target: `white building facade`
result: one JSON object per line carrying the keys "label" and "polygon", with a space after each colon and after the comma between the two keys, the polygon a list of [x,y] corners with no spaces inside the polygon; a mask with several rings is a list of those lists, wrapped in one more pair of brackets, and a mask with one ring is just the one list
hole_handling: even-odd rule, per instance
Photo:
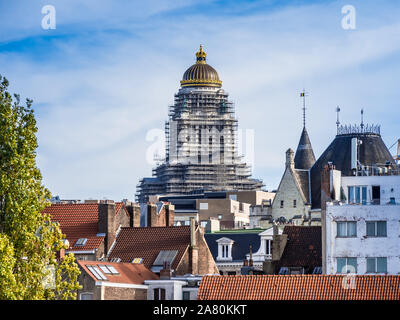
{"label": "white building facade", "polygon": [[364,274],[388,274],[395,275],[400,274],[400,176],[394,175],[392,176],[351,176],[341,177],[341,202],[328,202],[326,208],[324,241],[325,239],[325,274],[349,273]]}

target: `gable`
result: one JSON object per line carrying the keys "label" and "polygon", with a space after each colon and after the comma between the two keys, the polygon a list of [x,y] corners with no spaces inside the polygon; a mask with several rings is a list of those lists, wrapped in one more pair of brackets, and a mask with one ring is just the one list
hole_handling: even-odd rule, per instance
{"label": "gable", "polygon": [[287,198],[286,193],[287,195],[288,191],[293,192],[295,192],[297,197],[301,199],[305,204],[307,201],[300,187],[296,177],[294,173],[287,166],[281,180],[275,196],[272,205],[273,208],[279,208],[280,206],[280,202],[281,200],[285,200]]}

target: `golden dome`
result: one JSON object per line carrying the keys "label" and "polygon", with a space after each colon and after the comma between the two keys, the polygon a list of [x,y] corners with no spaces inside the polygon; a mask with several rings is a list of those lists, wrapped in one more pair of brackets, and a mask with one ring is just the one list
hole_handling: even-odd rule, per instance
{"label": "golden dome", "polygon": [[203,86],[220,87],[222,86],[222,82],[219,78],[218,74],[215,69],[206,63],[206,52],[203,51],[202,45],[200,45],[200,50],[196,54],[196,64],[193,65],[186,70],[180,83],[182,87],[199,86]]}

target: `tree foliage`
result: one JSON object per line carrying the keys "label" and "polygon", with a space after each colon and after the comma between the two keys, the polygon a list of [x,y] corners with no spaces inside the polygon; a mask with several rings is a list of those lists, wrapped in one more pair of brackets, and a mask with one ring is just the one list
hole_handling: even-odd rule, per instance
{"label": "tree foliage", "polygon": [[[36,121],[32,107],[32,100],[27,99],[25,106],[21,106],[19,94],[12,97],[8,90],[8,80],[0,76],[0,299],[75,299],[79,284],[77,280],[80,272],[72,254],[69,255],[59,263],[56,258],[56,252],[65,247],[64,237],[57,223],[52,222],[49,216],[42,213],[43,209],[50,204],[49,200],[51,196],[50,192],[42,185],[42,176],[36,165],[37,133]],[[52,281],[45,281],[47,273]]]}

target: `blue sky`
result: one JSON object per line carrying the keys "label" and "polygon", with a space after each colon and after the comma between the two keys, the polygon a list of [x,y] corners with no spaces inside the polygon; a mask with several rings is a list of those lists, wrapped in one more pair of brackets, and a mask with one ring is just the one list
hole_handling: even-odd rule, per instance
{"label": "blue sky", "polygon": [[[45,184],[53,194],[64,198],[133,199],[136,185],[141,177],[150,176],[152,164],[147,162],[145,155],[151,143],[145,139],[148,131],[155,128],[163,129],[168,110],[179,87],[179,81],[187,67],[194,63],[194,54],[202,42],[207,53],[207,60],[217,71],[236,108],[241,129],[253,129],[255,133],[255,158],[253,176],[262,179],[269,190],[277,188],[284,168],[285,152],[289,147],[296,149],[302,127],[302,113],[299,93],[304,86],[308,92],[307,127],[316,156],[320,155],[335,136],[336,106],[341,105],[341,123],[359,123],[360,109],[364,107],[366,123],[380,123],[383,140],[390,146],[399,138],[400,94],[398,77],[400,73],[400,7],[396,1],[202,1],[191,0],[170,1],[20,0],[11,1],[0,0],[0,73],[9,79],[11,91],[33,99],[38,123],[38,164],[42,172]],[[356,8],[356,30],[345,30],[341,27],[342,7],[349,4]],[[56,8],[56,30],[41,29],[42,7],[49,4]]]}

